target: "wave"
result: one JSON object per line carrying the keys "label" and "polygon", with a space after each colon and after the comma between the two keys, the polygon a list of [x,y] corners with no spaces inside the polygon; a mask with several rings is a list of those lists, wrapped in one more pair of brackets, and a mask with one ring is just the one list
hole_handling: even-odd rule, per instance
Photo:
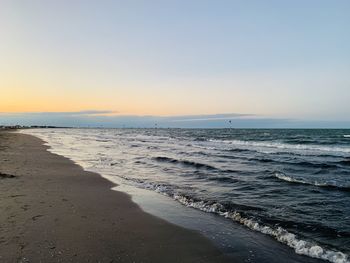
{"label": "wave", "polygon": [[320,187],[337,190],[349,192],[350,190],[350,186],[338,185],[330,183],[325,182],[325,183],[318,182],[316,181],[311,181],[313,182],[302,180],[304,179],[295,178],[288,176],[283,173],[275,173],[274,176],[274,178],[276,178],[282,181],[285,181],[290,183],[299,184],[310,185]]}
{"label": "wave", "polygon": [[312,242],[303,240],[298,238],[295,234],[289,232],[281,227],[276,228],[264,225],[255,221],[255,220],[248,218],[242,217],[240,213],[236,212],[227,212],[222,214],[224,216],[242,224],[251,229],[273,237],[278,241],[291,247],[298,254],[304,255],[320,259],[327,260],[334,263],[348,263],[348,256],[340,251],[336,251],[323,248],[319,245]]}
{"label": "wave", "polygon": [[346,159],[339,161],[325,163],[325,162],[320,163],[320,162],[300,161],[286,161],[270,158],[256,158],[258,157],[252,158],[242,158],[244,157],[238,159],[245,159],[249,161],[254,161],[262,163],[273,163],[285,165],[299,166],[308,168],[327,169],[335,169],[339,168],[339,165],[346,166],[350,165],[350,159]]}
{"label": "wave", "polygon": [[213,166],[205,164],[192,161],[184,160],[180,160],[172,158],[159,156],[157,157],[154,158],[154,159],[161,162],[176,163],[182,164],[184,165],[191,166],[197,168],[204,168],[210,170],[214,170],[218,169]]}
{"label": "wave", "polygon": [[335,153],[350,153],[350,147],[330,147],[313,144],[312,145],[294,144],[283,143],[270,141],[270,142],[249,141],[237,140],[215,140],[211,139],[208,141],[215,142],[224,143],[228,144],[241,146],[248,147],[256,147],[269,148],[276,149],[291,150],[314,151],[330,152]]}
{"label": "wave", "polygon": [[180,160],[172,158],[160,156],[152,158],[157,161],[162,162],[175,163],[184,165],[193,167],[197,169],[203,168],[209,170],[219,170],[219,169],[213,166],[206,164],[196,162],[192,161],[184,160]]}
{"label": "wave", "polygon": [[248,149],[234,148],[228,150],[226,151],[233,152],[256,152],[256,151]]}
{"label": "wave", "polygon": [[[106,139],[95,139],[95,141],[100,142],[110,142],[110,140]],[[89,138],[88,140],[90,140]]]}
{"label": "wave", "polygon": [[154,191],[169,197],[188,207],[200,210],[204,212],[216,214],[232,220],[245,226],[252,230],[271,236],[278,241],[291,247],[298,254],[329,261],[333,263],[349,263],[348,259],[348,255],[342,252],[324,248],[313,242],[303,240],[299,238],[294,234],[280,227],[274,227],[263,224],[251,218],[243,216],[242,213],[235,211],[227,211],[222,204],[215,202],[206,202],[202,200],[196,200],[190,197],[173,192],[168,185],[156,184],[148,182],[141,183],[139,180],[137,186]]}
{"label": "wave", "polygon": [[344,138],[350,138],[350,135],[343,135]]}
{"label": "wave", "polygon": [[209,176],[211,177],[206,178],[207,180],[212,181],[216,181],[222,183],[228,183],[232,184],[237,183],[241,180],[227,176],[219,176],[215,177]]}
{"label": "wave", "polygon": [[296,165],[306,167],[314,168],[327,169],[333,169],[338,167],[336,163],[317,163],[305,161],[302,161],[298,162],[292,162],[289,164]]}
{"label": "wave", "polygon": [[339,164],[348,166],[349,164],[350,166],[350,159],[345,159],[343,160],[338,162]]}

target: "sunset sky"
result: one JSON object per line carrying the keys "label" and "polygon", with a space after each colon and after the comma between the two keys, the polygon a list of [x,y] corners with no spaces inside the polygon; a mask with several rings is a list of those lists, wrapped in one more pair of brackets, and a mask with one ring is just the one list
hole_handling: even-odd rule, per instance
{"label": "sunset sky", "polygon": [[202,0],[136,1],[21,0],[0,0],[0,123],[13,122],[30,124],[34,117],[50,124],[51,117],[60,115],[61,124],[69,125],[69,117],[84,117],[84,125],[97,125],[100,118],[112,120],[116,127],[120,117],[156,116],[162,118],[166,116],[211,116],[217,119],[216,114],[229,114],[233,117],[252,119],[296,120],[304,123],[335,122],[350,126],[350,1],[330,0],[257,1],[235,0],[206,1]]}

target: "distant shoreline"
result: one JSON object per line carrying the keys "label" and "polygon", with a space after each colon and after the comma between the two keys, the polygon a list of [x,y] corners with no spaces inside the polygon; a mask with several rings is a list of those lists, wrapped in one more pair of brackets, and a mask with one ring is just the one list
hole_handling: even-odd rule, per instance
{"label": "distant shoreline", "polygon": [[167,130],[171,129],[178,130],[349,130],[350,132],[350,128],[252,128],[248,127],[244,128],[236,127],[223,127],[219,128],[213,127],[199,128],[195,127],[191,128],[185,128],[177,127],[179,128],[169,127],[90,127],[82,126],[84,127],[62,126],[36,126],[38,125],[30,126],[23,126],[19,125],[11,126],[0,126],[0,131],[16,130],[25,129],[139,129],[162,130]]}

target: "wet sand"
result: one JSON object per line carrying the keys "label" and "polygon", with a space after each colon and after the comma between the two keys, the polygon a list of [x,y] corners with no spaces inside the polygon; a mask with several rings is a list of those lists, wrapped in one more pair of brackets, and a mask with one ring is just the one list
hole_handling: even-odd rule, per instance
{"label": "wet sand", "polygon": [[95,173],[87,172],[67,158],[47,152],[47,148],[40,139],[29,135],[7,132],[0,132],[0,262],[238,262],[239,260],[228,259],[208,240],[198,233],[172,224],[144,212],[135,204],[127,194],[110,190],[115,185]]}

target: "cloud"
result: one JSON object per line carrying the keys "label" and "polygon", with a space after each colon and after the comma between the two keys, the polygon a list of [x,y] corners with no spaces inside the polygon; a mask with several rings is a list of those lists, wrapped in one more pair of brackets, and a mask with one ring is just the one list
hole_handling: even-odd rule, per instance
{"label": "cloud", "polygon": [[252,114],[244,114],[230,113],[228,114],[223,114],[203,115],[195,115],[179,116],[167,117],[168,120],[174,122],[181,122],[188,121],[192,122],[201,121],[205,121],[224,120],[230,120],[234,118],[239,118],[251,116],[256,116]]}

